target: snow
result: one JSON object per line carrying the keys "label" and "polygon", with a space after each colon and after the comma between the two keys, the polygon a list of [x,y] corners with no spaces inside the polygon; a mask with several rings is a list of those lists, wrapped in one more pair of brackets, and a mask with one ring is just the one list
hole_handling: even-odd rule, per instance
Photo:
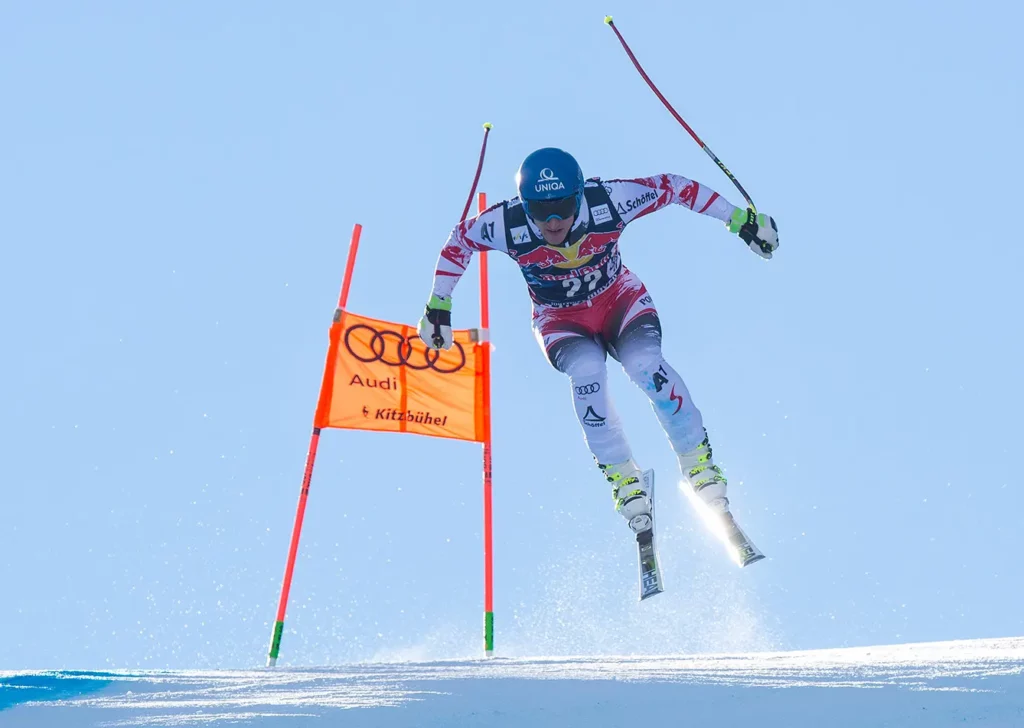
{"label": "snow", "polygon": [[257,725],[283,728],[344,725],[389,728],[420,726],[525,726],[547,728],[574,726],[626,726],[641,716],[667,726],[857,726],[1024,726],[1024,637],[806,651],[654,656],[497,658],[423,662],[375,662],[329,667],[220,671],[0,672],[0,726],[6,728]]}

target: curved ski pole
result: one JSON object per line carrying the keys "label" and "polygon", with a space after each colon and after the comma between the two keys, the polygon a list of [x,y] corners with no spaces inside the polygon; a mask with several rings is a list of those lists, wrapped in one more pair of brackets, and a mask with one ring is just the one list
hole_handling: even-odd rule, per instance
{"label": "curved ski pole", "polygon": [[757,210],[751,198],[736,178],[707,145],[703,142],[686,122],[676,111],[651,80],[638,61],[618,29],[615,25],[611,16],[605,16],[605,23],[611,27],[633,64],[655,94],[673,116],[686,130],[702,149],[729,178],[745,199],[748,205],[756,214]]}
{"label": "curved ski pole", "polygon": [[487,146],[487,138],[493,126],[490,122],[482,124],[485,131],[475,174],[470,193],[463,211],[460,222],[466,219],[476,192],[477,187],[481,173]]}

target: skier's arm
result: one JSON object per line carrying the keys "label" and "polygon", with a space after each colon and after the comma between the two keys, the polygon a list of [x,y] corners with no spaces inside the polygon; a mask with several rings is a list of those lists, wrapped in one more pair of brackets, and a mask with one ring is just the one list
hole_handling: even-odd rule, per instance
{"label": "skier's arm", "polygon": [[434,348],[449,348],[452,344],[451,321],[452,294],[471,261],[473,253],[480,251],[495,250],[506,252],[504,220],[504,203],[499,203],[474,218],[462,222],[452,230],[438,257],[430,296],[425,313],[419,324],[420,337]]}
{"label": "skier's arm", "polygon": [[490,208],[474,218],[462,222],[452,230],[438,257],[431,294],[443,298],[450,299],[455,288],[471,261],[473,253],[488,250],[506,252],[503,203]]}
{"label": "skier's arm", "polygon": [[622,219],[626,223],[672,204],[677,204],[699,213],[728,223],[736,207],[714,190],[698,182],[676,174],[663,174],[650,177],[606,180],[605,184],[615,207]]}
{"label": "skier's arm", "polygon": [[669,173],[655,176],[623,180],[608,180],[604,182],[615,208],[626,223],[672,204],[681,205],[701,214],[721,220],[731,232],[737,234],[751,250],[762,257],[770,259],[778,246],[778,227],[772,218],[749,209],[736,207],[709,187],[683,176]]}

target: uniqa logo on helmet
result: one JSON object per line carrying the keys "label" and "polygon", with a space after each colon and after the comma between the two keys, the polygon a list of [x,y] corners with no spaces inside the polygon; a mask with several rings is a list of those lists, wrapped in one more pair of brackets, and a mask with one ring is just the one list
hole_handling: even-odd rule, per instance
{"label": "uniqa logo on helmet", "polygon": [[537,193],[565,190],[565,186],[550,168],[545,168],[540,171],[538,180],[535,184],[534,189]]}

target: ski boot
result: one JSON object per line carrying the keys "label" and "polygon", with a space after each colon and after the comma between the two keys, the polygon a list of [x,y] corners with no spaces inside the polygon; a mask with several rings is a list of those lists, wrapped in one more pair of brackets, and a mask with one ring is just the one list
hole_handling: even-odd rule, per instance
{"label": "ski boot", "polygon": [[654,521],[654,470],[641,471],[632,458],[627,462],[611,465],[598,464],[606,478],[612,485],[617,511],[626,519],[629,526],[636,536],[639,572],[639,597],[641,601],[664,591],[655,540]]}
{"label": "ski boot", "polygon": [[726,543],[729,554],[739,566],[744,567],[764,558],[763,554],[751,541],[736,522],[729,509],[729,501],[726,496],[727,480],[718,465],[714,464],[712,449],[705,429],[705,437],[701,444],[689,452],[678,455],[682,475],[692,492],[704,507],[704,515],[713,532]]}
{"label": "ski boot", "polygon": [[651,498],[645,489],[643,473],[632,458],[624,462],[612,465],[598,464],[606,479],[612,486],[617,511],[625,518],[631,530],[636,534],[650,530],[653,526]]}

